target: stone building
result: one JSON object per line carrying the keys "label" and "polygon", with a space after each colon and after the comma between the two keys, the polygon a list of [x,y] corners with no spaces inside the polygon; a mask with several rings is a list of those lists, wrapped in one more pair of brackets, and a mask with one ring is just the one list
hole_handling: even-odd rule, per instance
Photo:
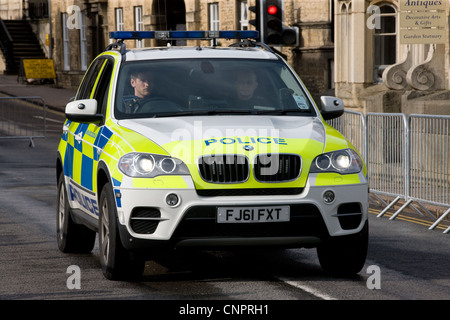
{"label": "stone building", "polygon": [[[405,4],[418,6],[428,1],[404,0],[283,0],[285,25],[299,27],[299,42],[296,46],[277,47],[301,77],[315,99],[324,94],[334,94],[343,99],[347,108],[368,112],[390,112],[448,114],[450,110],[447,106],[450,95],[449,54],[449,16],[450,0],[432,2],[444,4],[435,10],[424,8],[403,8]],[[176,30],[253,29],[248,20],[255,18],[248,8],[255,5],[255,0],[27,0],[0,0],[0,19],[24,19],[30,21],[47,56],[54,59],[58,85],[76,88],[91,60],[109,44],[108,33],[115,30]],[[406,41],[404,32],[409,20],[424,25],[429,22],[432,27],[418,28],[433,32],[438,28],[443,41]],[[153,40],[127,42],[130,47],[160,45]],[[414,10],[433,14],[425,17],[415,14]],[[0,69],[5,65],[3,57],[0,61]],[[221,45],[229,44],[225,40]]]}
{"label": "stone building", "polygon": [[[65,87],[76,87],[92,59],[109,44],[108,33],[115,30],[211,30],[254,29],[249,23],[249,19],[254,19],[253,13],[248,10],[248,6],[254,6],[256,0],[60,0],[0,0],[0,18],[5,19],[21,19],[24,15],[32,24],[37,25],[38,19],[30,19],[24,7],[36,7],[48,2],[50,4],[49,15],[40,17],[39,26],[44,21],[44,27],[34,27],[48,56],[54,59],[58,84]],[[314,98],[334,88],[333,58],[334,54],[333,31],[333,0],[284,0],[284,20],[286,25],[300,27],[300,41],[297,46],[277,47],[285,56],[307,85]],[[133,43],[127,42],[128,47],[158,45],[155,41],[145,40],[143,43],[137,40]],[[12,11],[16,13],[14,17],[9,16]],[[227,45],[228,41],[222,41],[221,45]]]}
{"label": "stone building", "polygon": [[450,109],[448,105],[450,80],[449,73],[449,0],[432,2],[441,6],[432,8],[429,1],[399,0],[334,0],[335,14],[335,85],[336,95],[344,99],[346,107],[368,112],[391,112],[437,114],[450,114]]}

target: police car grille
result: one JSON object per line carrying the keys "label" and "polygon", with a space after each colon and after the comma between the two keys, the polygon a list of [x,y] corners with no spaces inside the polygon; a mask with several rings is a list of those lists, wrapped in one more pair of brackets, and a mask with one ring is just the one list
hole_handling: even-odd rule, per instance
{"label": "police car grille", "polygon": [[199,159],[199,171],[203,180],[212,183],[233,183],[247,181],[249,174],[249,162],[246,156],[239,155],[213,155],[209,156],[204,156]]}
{"label": "police car grille", "polygon": [[161,215],[159,210],[154,208],[135,208],[132,212],[130,220],[130,226],[132,230],[136,233],[141,234],[153,234],[155,231],[159,223]]}
{"label": "police car grille", "polygon": [[255,160],[254,169],[254,174],[256,179],[261,182],[278,182],[294,180],[299,176],[301,168],[301,160],[300,156],[293,154],[266,154],[262,155],[258,155]]}

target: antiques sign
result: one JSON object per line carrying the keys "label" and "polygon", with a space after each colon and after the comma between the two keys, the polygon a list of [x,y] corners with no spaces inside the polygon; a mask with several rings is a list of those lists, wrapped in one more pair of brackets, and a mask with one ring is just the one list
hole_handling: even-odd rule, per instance
{"label": "antiques sign", "polygon": [[441,44],[446,42],[446,31],[447,19],[445,10],[447,0],[400,0],[400,44]]}

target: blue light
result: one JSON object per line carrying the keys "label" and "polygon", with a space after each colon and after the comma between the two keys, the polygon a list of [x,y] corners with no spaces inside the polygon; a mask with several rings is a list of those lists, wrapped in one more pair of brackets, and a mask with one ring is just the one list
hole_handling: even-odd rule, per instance
{"label": "blue light", "polygon": [[221,31],[220,34],[222,37],[227,38],[234,38],[236,35],[237,31]]}
{"label": "blue light", "polygon": [[110,32],[109,36],[111,39],[122,40],[129,40],[136,39],[134,40],[147,39],[158,39],[165,40],[178,39],[193,40],[204,39],[206,40],[223,38],[224,39],[257,39],[259,34],[258,31],[252,30],[234,30],[229,31],[116,31]]}
{"label": "blue light", "polygon": [[112,39],[120,39],[124,40],[131,39],[139,39],[137,40],[144,39],[150,39],[154,38],[154,32],[152,31],[112,31],[114,32],[110,32],[110,36],[108,36]]}
{"label": "blue light", "polygon": [[170,32],[170,38],[181,39],[201,39],[205,38],[205,32],[201,31],[174,31]]}
{"label": "blue light", "polygon": [[222,31],[220,32],[220,36],[221,38],[234,39],[240,39],[253,38],[257,38],[258,36],[258,31],[255,31],[250,30],[246,31]]}

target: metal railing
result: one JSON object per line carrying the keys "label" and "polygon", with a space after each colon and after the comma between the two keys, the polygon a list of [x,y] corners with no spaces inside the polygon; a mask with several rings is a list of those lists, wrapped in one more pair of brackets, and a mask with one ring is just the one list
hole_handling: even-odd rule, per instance
{"label": "metal railing", "polygon": [[29,96],[27,97],[0,97],[0,139],[29,139],[30,143],[30,147],[34,147],[34,143],[33,139],[46,137],[46,104],[43,98],[36,96]]}
{"label": "metal railing", "polygon": [[[367,113],[367,126],[366,130],[368,142],[370,149],[366,159],[369,175],[369,187],[372,194],[376,195],[381,194],[395,197],[395,200],[381,212],[379,216],[381,216],[401,199],[407,200],[408,176],[408,147],[409,149],[407,118],[404,114],[385,113],[381,114],[373,113]],[[395,214],[397,215],[402,211],[399,211]]]}
{"label": "metal railing", "polygon": [[[385,208],[377,216],[382,216],[400,200],[406,201],[389,219],[394,220],[404,209],[411,205],[418,213],[423,213],[413,205],[418,205],[436,221],[428,229],[433,229],[443,221],[450,213],[450,208],[438,218],[431,213],[423,204],[429,204],[441,207],[450,207],[450,116],[420,115],[413,114],[408,117],[404,114],[394,113],[370,113],[364,114],[351,111],[346,111],[342,117],[329,121],[329,124],[341,132],[357,149],[361,150],[368,168],[369,185],[370,193],[384,204]],[[389,205],[378,195],[390,196],[395,198]],[[449,234],[450,227],[443,232]]]}
{"label": "metal railing", "polygon": [[344,114],[340,117],[328,121],[328,123],[336,129],[345,136],[360,153],[365,159],[367,154],[366,127],[366,120],[363,113],[349,110],[346,110]]}
{"label": "metal railing", "polygon": [[411,141],[410,152],[410,173],[411,179],[409,193],[411,199],[445,205],[450,204],[450,117],[440,117],[429,115],[410,115],[410,137]]}
{"label": "metal railing", "polygon": [[[418,115],[414,114],[409,117],[410,143],[410,183],[408,193],[408,199],[440,206],[450,206],[450,116]],[[450,208],[429,228],[434,229],[450,212]],[[447,233],[450,232],[450,227],[443,232]]]}

